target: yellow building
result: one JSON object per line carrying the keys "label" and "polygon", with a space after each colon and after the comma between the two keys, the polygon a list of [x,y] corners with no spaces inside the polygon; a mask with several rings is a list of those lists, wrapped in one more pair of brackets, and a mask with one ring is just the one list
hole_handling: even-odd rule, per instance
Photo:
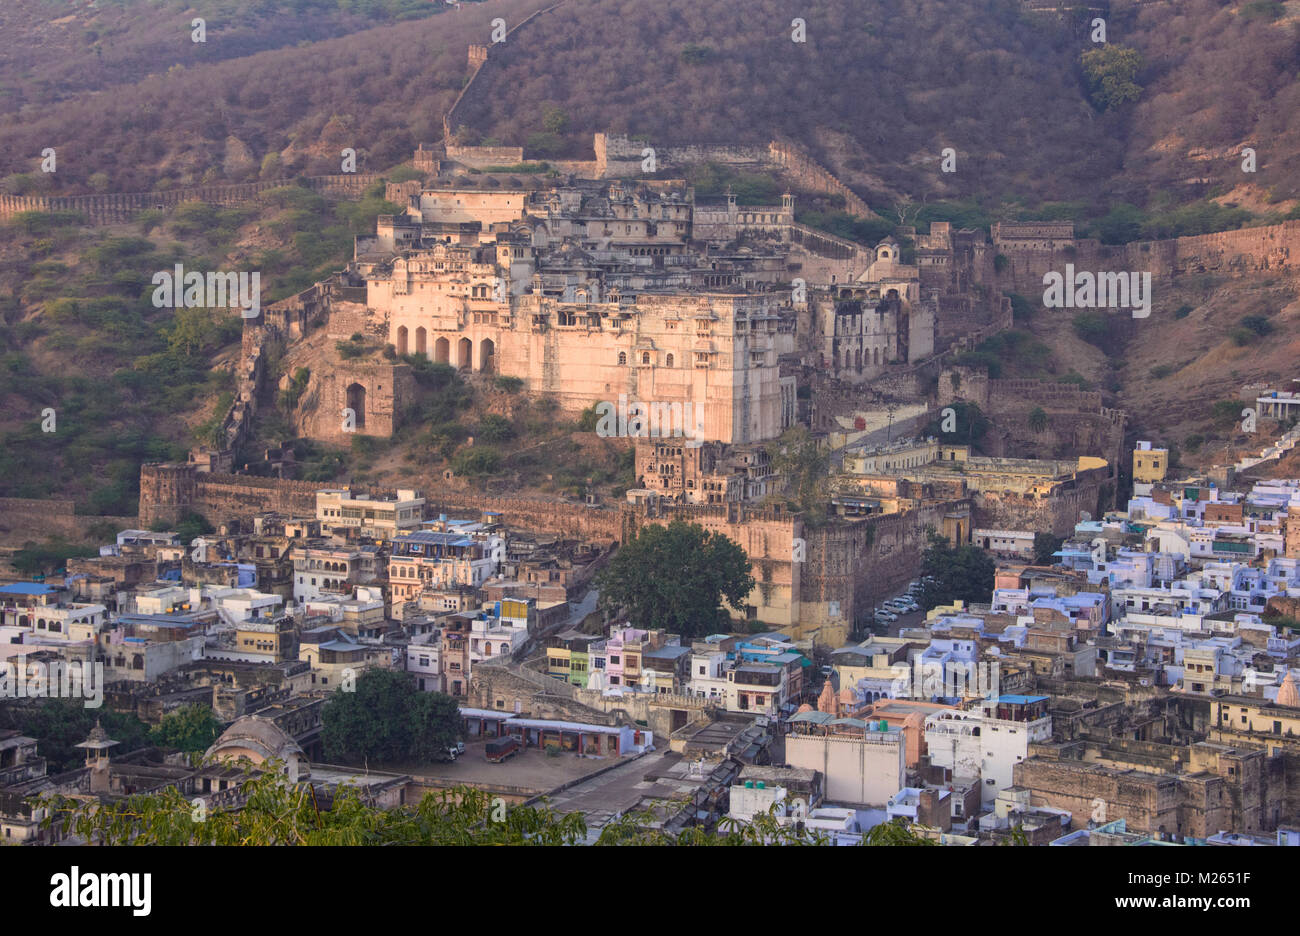
{"label": "yellow building", "polygon": [[1168,466],[1168,450],[1163,448],[1153,448],[1150,442],[1139,441],[1133,455],[1133,481],[1140,483],[1149,483],[1161,481],[1166,477]]}

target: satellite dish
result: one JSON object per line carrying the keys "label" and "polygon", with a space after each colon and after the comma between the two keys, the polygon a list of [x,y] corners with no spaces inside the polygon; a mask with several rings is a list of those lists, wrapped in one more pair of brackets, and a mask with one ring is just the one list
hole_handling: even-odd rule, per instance
{"label": "satellite dish", "polygon": [[1091,514],[1086,511],[1080,511],[1079,518],[1081,522],[1087,522],[1092,520]]}

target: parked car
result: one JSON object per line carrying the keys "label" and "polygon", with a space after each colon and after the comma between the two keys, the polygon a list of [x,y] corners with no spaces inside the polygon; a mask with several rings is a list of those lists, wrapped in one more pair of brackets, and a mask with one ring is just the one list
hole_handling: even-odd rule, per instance
{"label": "parked car", "polygon": [[507,737],[489,741],[486,746],[485,757],[489,762],[498,763],[503,761],[517,752],[520,748],[518,740],[513,737]]}
{"label": "parked car", "polygon": [[898,620],[898,616],[884,609],[880,609],[875,612],[874,617],[877,622],[894,622]]}
{"label": "parked car", "polygon": [[457,742],[456,744],[449,747],[448,750],[448,754],[453,760],[457,757],[464,754],[466,750],[465,742]]}
{"label": "parked car", "polygon": [[834,667],[827,665],[820,668],[820,672],[822,676],[827,677],[831,676],[834,672]]}

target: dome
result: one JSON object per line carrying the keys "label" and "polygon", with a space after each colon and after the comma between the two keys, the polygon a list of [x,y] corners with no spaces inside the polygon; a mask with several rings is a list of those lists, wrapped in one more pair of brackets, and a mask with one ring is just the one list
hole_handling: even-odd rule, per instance
{"label": "dome", "polygon": [[293,738],[282,730],[270,720],[256,716],[243,716],[230,725],[205,753],[205,758],[234,761],[245,758],[258,765],[272,759],[305,764],[307,759],[302,749]]}

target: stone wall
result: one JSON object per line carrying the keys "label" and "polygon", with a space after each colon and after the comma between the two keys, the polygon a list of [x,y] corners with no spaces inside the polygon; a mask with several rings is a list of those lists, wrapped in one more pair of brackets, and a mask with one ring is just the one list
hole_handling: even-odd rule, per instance
{"label": "stone wall", "polygon": [[867,218],[872,213],[865,201],[845,185],[829,171],[816,162],[805,152],[792,144],[774,141],[769,146],[769,157],[774,164],[780,166],[788,177],[800,187],[805,189],[843,196],[845,201],[844,210],[851,215]]}
{"label": "stone wall", "polygon": [[1129,832],[1155,832],[1162,826],[1172,832],[1176,827],[1181,799],[1178,778],[1169,775],[1114,771],[1076,762],[1053,761],[1032,757],[1013,766],[1014,784],[1030,789],[1031,804],[1067,810],[1071,815],[1071,830],[1086,828],[1099,799],[1104,803],[1106,822],[1125,818]]}
{"label": "stone wall", "polygon": [[524,162],[524,152],[522,147],[493,146],[459,146],[449,144],[446,148],[448,158],[469,167],[479,169],[496,166],[512,166]]}
{"label": "stone wall", "polygon": [[761,168],[768,163],[766,154],[761,147],[739,145],[673,144],[663,141],[632,139],[622,134],[596,133],[592,139],[598,178],[617,178],[642,175],[643,150],[648,146],[654,149],[656,170],[667,170],[700,163],[715,162],[735,168]]}
{"label": "stone wall", "polygon": [[139,524],[146,528],[156,521],[173,523],[188,511],[198,512],[214,525],[226,519],[250,519],[258,514],[272,512],[301,517],[315,516],[315,492],[326,486],[318,483],[198,472],[194,466],[182,464],[146,464],[141,467]]}
{"label": "stone wall", "polygon": [[[467,63],[471,71],[469,79],[443,117],[444,141],[449,144],[452,140],[458,111],[464,101],[471,93],[477,78],[487,64],[494,46],[470,45],[467,52]],[[508,29],[505,35],[505,40],[501,45],[510,49],[510,38],[534,19],[547,13],[563,5],[564,0],[535,11]],[[448,154],[450,158],[458,158],[451,154],[449,149]]]}
{"label": "stone wall", "polygon": [[[295,180],[287,179],[195,187],[140,193],[63,196],[26,196],[0,195],[0,218],[8,219],[21,212],[75,212],[83,215],[87,223],[96,225],[127,222],[144,210],[172,208],[181,203],[194,201],[226,206],[242,204],[256,200],[264,191],[296,184]],[[372,172],[307,177],[312,189],[330,197],[355,197],[380,177]]]}
{"label": "stone wall", "polygon": [[88,528],[94,524],[107,522],[125,529],[136,525],[136,517],[76,515],[74,502],[70,500],[44,499],[0,498],[0,545],[21,546],[28,541],[42,543],[55,535],[77,543],[88,541]]}
{"label": "stone wall", "polygon": [[1062,489],[1043,496],[1010,492],[982,492],[974,497],[973,523],[977,529],[1026,530],[1037,532],[1050,532],[1057,536],[1067,536],[1072,533],[1082,510],[1095,518],[1111,505],[1102,503],[1102,481],[1092,478],[1078,483],[1075,487]]}
{"label": "stone wall", "polygon": [[1152,241],[1141,241],[1118,246],[1103,246],[1097,240],[1079,239],[1052,249],[1029,249],[1009,243],[998,245],[1008,264],[998,276],[999,283],[1036,303],[1040,301],[1043,292],[1042,277],[1049,271],[1063,272],[1067,263],[1079,271],[1150,271],[1156,280],[1179,274],[1210,273],[1229,275],[1263,272],[1293,272],[1300,268],[1300,221],[1287,221],[1283,223],[1217,233]]}
{"label": "stone wall", "polygon": [[[410,366],[404,363],[377,363],[342,361],[334,365],[315,369],[293,415],[298,431],[306,438],[348,443],[354,434],[389,438],[400,425],[403,408],[414,396],[414,384]],[[344,428],[344,409],[353,409],[352,428]]]}
{"label": "stone wall", "polygon": [[[1106,459],[1113,466],[1118,466],[1126,456],[1124,442],[1127,419],[1125,412],[1103,406],[1101,393],[1053,381],[1012,379],[991,381],[983,369],[964,367],[946,367],[938,378],[936,407],[941,408],[960,401],[973,402],[994,423],[980,447],[989,455],[1009,457],[1062,457],[1076,455],[1092,455]],[[1037,432],[1029,426],[1030,413],[1040,408],[1048,415],[1048,428]]]}

